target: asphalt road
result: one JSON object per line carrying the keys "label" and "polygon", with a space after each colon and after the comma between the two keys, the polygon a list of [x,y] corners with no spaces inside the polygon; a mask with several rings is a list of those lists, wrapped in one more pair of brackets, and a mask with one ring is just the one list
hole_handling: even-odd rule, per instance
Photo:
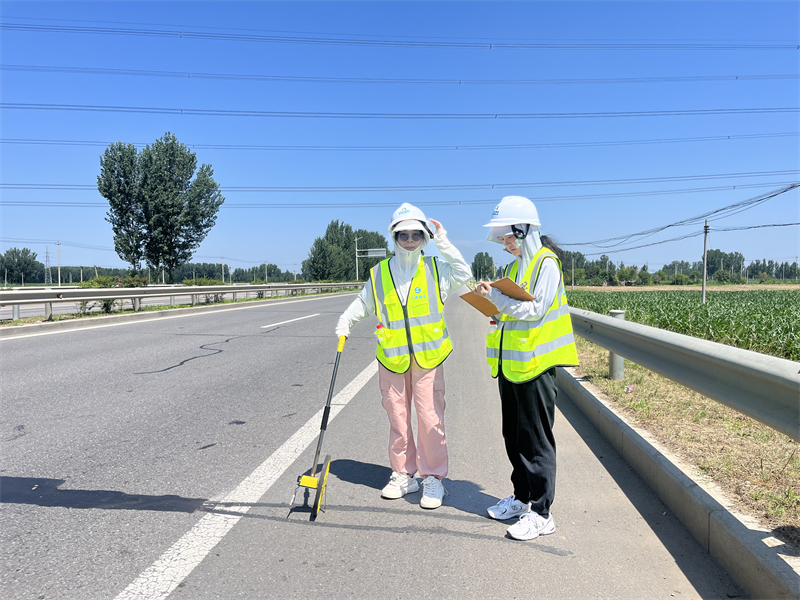
{"label": "asphalt road", "polygon": [[420,492],[394,502],[380,499],[380,488],[388,481],[388,423],[380,402],[374,355],[374,318],[358,323],[345,347],[337,379],[335,405],[322,452],[333,456],[326,511],[313,523],[300,498],[290,515],[288,503],[297,477],[310,468],[336,350],[334,324],[353,294],[238,306],[224,311],[0,340],[2,411],[0,418],[0,596],[5,599],[222,598],[723,598],[744,596],[649,489],[635,475],[566,398],[559,398],[556,428],[559,476],[554,511],[556,533],[527,543],[505,537],[508,524],[485,518],[485,508],[510,493],[509,469],[501,437],[498,393],[482,357],[486,319],[456,297],[447,302],[446,317],[456,350],[445,363],[449,465],[444,506],[431,512],[419,508]]}

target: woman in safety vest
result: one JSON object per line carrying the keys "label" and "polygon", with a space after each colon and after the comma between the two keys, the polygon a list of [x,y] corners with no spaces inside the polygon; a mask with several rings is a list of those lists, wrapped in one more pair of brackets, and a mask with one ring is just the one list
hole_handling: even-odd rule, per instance
{"label": "woman in safety vest", "polygon": [[[434,509],[441,506],[445,490],[441,481],[449,472],[444,423],[444,377],[442,364],[453,349],[443,316],[443,304],[450,292],[457,289],[471,277],[471,270],[459,252],[447,239],[441,223],[431,219],[437,230],[433,234],[423,211],[405,202],[393,214],[389,229],[394,245],[394,256],[381,262],[371,269],[369,282],[340,318],[336,328],[336,336],[349,336],[352,325],[373,313],[380,319],[375,332],[378,340],[379,381],[383,404],[390,422],[389,455],[392,472],[390,480],[381,493],[383,498],[395,499],[419,490],[419,484],[414,475],[418,470],[423,480],[422,508]],[[446,262],[423,255],[423,249],[432,238]],[[413,397],[418,423],[418,436],[415,444],[411,422],[411,405]]]}
{"label": "woman in safety vest", "polygon": [[513,494],[486,510],[490,518],[502,520],[520,517],[507,531],[515,539],[528,540],[556,531],[550,509],[554,498],[556,467],[556,450],[553,428],[557,392],[555,366],[577,366],[578,361],[567,300],[561,272],[561,262],[554,252],[542,245],[536,208],[529,199],[517,196],[504,197],[492,213],[489,240],[501,244],[517,259],[505,268],[505,274],[535,298],[528,301],[514,300],[482,280],[473,291],[489,300],[499,309],[487,337],[487,361],[499,383],[502,415],[502,430],[507,454],[512,466]]}

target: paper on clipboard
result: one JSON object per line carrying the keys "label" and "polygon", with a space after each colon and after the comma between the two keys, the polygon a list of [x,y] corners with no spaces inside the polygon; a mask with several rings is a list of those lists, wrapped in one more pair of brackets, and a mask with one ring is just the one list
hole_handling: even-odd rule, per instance
{"label": "paper on clipboard", "polygon": [[[509,278],[507,277],[490,284],[493,287],[497,288],[504,294],[516,300],[532,300],[535,298]],[[471,291],[459,296],[464,300],[470,304],[486,316],[491,317],[499,313],[499,309],[490,301],[484,297]]]}

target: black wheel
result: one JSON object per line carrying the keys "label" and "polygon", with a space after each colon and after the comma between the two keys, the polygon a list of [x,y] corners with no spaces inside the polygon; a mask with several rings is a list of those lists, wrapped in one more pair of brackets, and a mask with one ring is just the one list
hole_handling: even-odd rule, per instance
{"label": "black wheel", "polygon": [[323,467],[319,475],[319,482],[311,514],[311,520],[315,520],[322,505],[326,489],[327,481],[330,469],[331,459],[331,455],[326,455],[324,462]]}

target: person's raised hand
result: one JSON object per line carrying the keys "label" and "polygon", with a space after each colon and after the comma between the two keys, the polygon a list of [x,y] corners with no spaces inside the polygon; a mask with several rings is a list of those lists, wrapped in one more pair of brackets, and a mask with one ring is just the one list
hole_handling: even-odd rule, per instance
{"label": "person's raised hand", "polygon": [[431,223],[432,223],[435,225],[436,229],[436,233],[438,233],[438,231],[443,229],[442,223],[438,221],[433,219],[429,219]]}

